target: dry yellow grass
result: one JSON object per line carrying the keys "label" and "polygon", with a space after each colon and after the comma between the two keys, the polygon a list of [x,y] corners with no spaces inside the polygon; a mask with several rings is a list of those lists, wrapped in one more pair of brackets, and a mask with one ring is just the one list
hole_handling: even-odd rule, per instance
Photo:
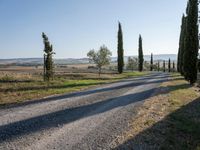
{"label": "dry yellow grass", "polygon": [[[179,77],[174,77],[174,80],[163,83],[160,88],[157,89],[153,97],[147,100],[138,110],[138,114],[133,119],[130,123],[130,128],[124,133],[112,142],[113,148],[117,146],[119,150],[121,148],[132,149],[136,148],[145,149],[194,149],[194,148],[198,149],[198,144],[200,144],[200,127],[196,125],[200,123],[200,118],[196,117],[200,115],[200,99],[198,99],[200,95],[196,90],[198,89],[191,86],[185,81]],[[196,102],[198,104],[192,104]],[[185,138],[189,136],[191,138]]]}

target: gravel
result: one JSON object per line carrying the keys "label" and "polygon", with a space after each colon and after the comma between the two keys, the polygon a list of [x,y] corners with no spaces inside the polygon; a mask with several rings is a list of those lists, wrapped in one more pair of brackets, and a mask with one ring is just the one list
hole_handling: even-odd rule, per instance
{"label": "gravel", "polygon": [[128,128],[129,120],[137,113],[137,109],[145,100],[149,98],[160,83],[168,79],[168,74],[158,73],[153,73],[149,75],[139,78],[122,80],[118,82],[99,86],[98,88],[57,97],[53,97],[27,104],[5,108],[0,108],[0,149],[5,150],[10,149],[23,150],[27,149],[28,150],[66,149],[70,150],[87,149],[110,149],[113,140],[124,131]]}

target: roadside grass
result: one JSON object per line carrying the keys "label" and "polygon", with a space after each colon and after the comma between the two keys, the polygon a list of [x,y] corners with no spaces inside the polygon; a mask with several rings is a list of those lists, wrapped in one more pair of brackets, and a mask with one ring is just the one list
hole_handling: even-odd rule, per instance
{"label": "roadside grass", "polygon": [[194,87],[190,86],[186,81],[182,80],[175,80],[164,84],[163,86],[175,86],[168,89],[171,91],[169,95],[169,105],[170,103],[168,110],[170,114],[171,111],[171,113],[167,118],[167,123],[168,121],[170,127],[166,135],[166,139],[161,148],[164,149],[179,149],[183,150],[194,149],[198,149],[198,146],[200,146],[200,102],[199,93],[196,92]]}
{"label": "roadside grass", "polygon": [[126,131],[120,136],[112,142],[113,144],[113,148],[117,150],[120,149],[151,149],[174,150],[200,150],[200,96],[199,89],[195,87],[189,85],[178,73],[172,75],[172,80],[162,83],[153,96],[143,103],[145,104],[138,108],[138,112],[136,116],[134,116],[130,123],[130,128]]}
{"label": "roadside grass", "polygon": [[151,72],[140,72],[136,71],[138,72],[124,72],[124,73],[120,75],[121,76],[117,78],[126,78],[137,77],[149,74]]}
{"label": "roadside grass", "polygon": [[105,74],[100,77],[102,78],[98,78],[98,75],[94,74],[93,74],[91,79],[88,78],[90,75],[80,75],[82,74],[76,75],[72,75],[67,77],[63,76],[65,75],[55,76],[55,79],[48,84],[48,83],[42,81],[42,76],[34,76],[28,75],[28,77],[24,76],[23,75],[20,79],[19,74],[16,78],[14,75],[10,76],[2,76],[0,79],[0,105],[4,105],[14,103],[19,103],[24,101],[43,98],[48,96],[64,94],[79,91],[84,89],[91,88],[98,85],[103,84],[114,82],[115,82],[122,79],[142,76],[148,74],[148,72],[127,72],[123,74]]}

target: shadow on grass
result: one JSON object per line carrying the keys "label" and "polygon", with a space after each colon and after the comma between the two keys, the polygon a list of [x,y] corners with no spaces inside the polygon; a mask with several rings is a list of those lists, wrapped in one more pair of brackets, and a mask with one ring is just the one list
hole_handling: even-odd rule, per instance
{"label": "shadow on grass", "polygon": [[[45,85],[37,86],[31,86],[16,88],[0,89],[0,92],[18,92],[23,91],[40,90],[57,89],[72,88],[86,86],[97,85],[104,84],[108,84],[105,82],[98,82],[94,83],[79,83],[77,84],[75,83],[63,85],[52,85],[50,84],[49,86]],[[114,81],[111,83],[122,82],[135,81],[141,81],[139,80],[145,81],[143,80],[153,79],[154,76],[155,80],[157,78],[161,79],[163,78],[165,79],[170,76],[166,74],[165,76],[160,76],[157,74],[153,74],[151,75],[143,76],[139,78],[125,79],[123,77],[121,81]],[[101,80],[102,79],[98,80],[101,81]]]}
{"label": "shadow on grass", "polygon": [[46,86],[48,85],[44,86],[37,86],[33,87],[35,86],[27,87],[22,87],[14,89],[11,88],[7,89],[0,89],[0,92],[17,92],[24,91],[39,90],[43,90],[56,89],[71,88],[79,87],[88,86],[100,84],[101,84],[103,83],[98,83],[98,82],[96,83],[77,83],[79,84],[74,83],[65,85],[52,85]]}
{"label": "shadow on grass", "polygon": [[139,149],[146,150],[152,149],[171,150],[194,150],[200,148],[200,98],[198,98],[185,106],[172,113],[162,120],[156,123],[151,127],[143,131],[134,137],[135,138],[130,139],[117,147],[115,150],[130,150],[128,149],[135,150]]}
{"label": "shadow on grass", "polygon": [[[93,90],[89,90],[78,92],[57,96],[45,98],[37,100],[33,100],[27,101],[20,103],[15,103],[1,106],[0,109],[5,109],[17,107],[26,106],[27,105],[41,103],[51,101],[55,101],[70,98],[81,96],[85,96],[87,95],[94,94],[98,93],[111,91],[116,90],[127,88],[134,88],[137,86],[148,84],[152,84],[161,83],[169,80],[168,78],[168,74],[164,74],[164,76],[160,76],[160,74],[158,75],[153,75],[145,77],[143,77],[135,79],[127,79],[119,81],[113,82],[117,84],[115,84],[110,87],[103,87],[97,88]],[[56,89],[63,88],[69,88],[69,86],[55,86],[54,88]],[[82,86],[80,84],[77,84],[72,86],[70,87],[78,87]],[[87,86],[92,85],[99,85],[96,83],[92,83],[94,84],[88,84]],[[150,79],[156,80],[155,81],[151,81],[149,82]],[[37,90],[44,90],[44,88],[40,89]],[[83,87],[84,86],[86,86],[84,83]],[[104,82],[103,84],[105,84]],[[108,84],[110,84],[109,82]]]}
{"label": "shadow on grass", "polygon": [[27,83],[34,82],[34,80],[0,80],[0,83]]}

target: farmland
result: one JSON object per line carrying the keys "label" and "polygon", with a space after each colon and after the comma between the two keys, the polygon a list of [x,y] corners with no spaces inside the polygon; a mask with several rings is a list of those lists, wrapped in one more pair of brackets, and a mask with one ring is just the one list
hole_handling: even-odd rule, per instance
{"label": "farmland", "polygon": [[[78,65],[64,65],[57,67],[56,66],[54,80],[48,83],[43,81],[43,70],[42,66],[26,66],[28,67],[22,66],[9,66],[5,68],[0,68],[0,105],[10,104],[15,103],[19,103],[24,101],[43,98],[48,96],[52,96],[69,93],[82,90],[84,89],[93,87],[98,85],[107,83],[114,82],[121,79],[131,77],[135,77],[147,74],[148,72],[139,73],[138,71],[132,72],[125,72],[124,74],[120,75],[113,71],[105,68],[101,76],[99,77],[94,66],[87,64],[80,64]],[[87,67],[90,66],[90,69]]]}

